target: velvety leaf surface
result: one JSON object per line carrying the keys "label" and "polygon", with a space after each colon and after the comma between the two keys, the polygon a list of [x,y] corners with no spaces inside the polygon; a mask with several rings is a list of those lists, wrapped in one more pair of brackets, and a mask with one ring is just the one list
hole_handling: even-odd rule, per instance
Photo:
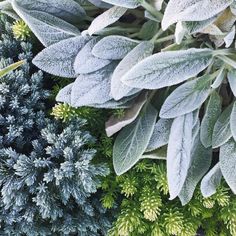
{"label": "velvety leaf surface", "polygon": [[144,110],[138,118],[131,124],[127,126],[120,132],[115,141],[113,149],[113,162],[116,174],[120,175],[124,173],[134,166],[139,160],[146,149],[147,146],[153,131],[157,115],[156,109],[150,103]]}
{"label": "velvety leaf surface", "polygon": [[140,62],[135,66],[122,78],[122,82],[129,86],[137,88],[150,89],[156,89],[177,84],[197,75],[197,74],[203,70],[211,63],[212,59],[212,51],[208,49],[198,49],[193,48],[186,50],[174,51],[162,52],[155,54],[145,59]]}

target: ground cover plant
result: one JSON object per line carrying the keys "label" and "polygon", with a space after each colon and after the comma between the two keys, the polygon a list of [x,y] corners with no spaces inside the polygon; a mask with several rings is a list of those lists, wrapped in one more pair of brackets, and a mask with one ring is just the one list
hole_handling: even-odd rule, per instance
{"label": "ground cover plant", "polygon": [[[116,201],[121,202],[121,213],[110,232],[116,235],[141,235],[147,233],[157,235],[154,224],[148,224],[145,220],[156,221],[161,211],[164,218],[156,224],[160,235],[183,235],[187,229],[169,226],[165,217],[177,207],[178,216],[185,227],[184,219],[189,216],[192,225],[188,224],[193,236],[199,227],[208,229],[204,220],[197,224],[196,215],[186,213],[192,202],[197,200],[205,213],[204,204],[210,204],[221,190],[228,196],[225,204],[218,203],[216,209],[221,207],[234,218],[228,199],[235,199],[228,191],[236,192],[236,104],[235,100],[236,90],[235,26],[236,16],[236,0],[168,0],[124,0],[57,0],[53,1],[39,0],[6,0],[0,2],[1,12],[18,21],[13,28],[16,39],[23,40],[34,35],[44,47],[33,59],[33,64],[44,71],[57,77],[62,77],[61,81],[64,86],[55,87],[53,93],[57,93],[56,100],[62,103],[55,107],[53,113],[64,122],[73,122],[66,127],[71,136],[75,135],[77,125],[73,121],[74,117],[82,116],[77,108],[92,111],[96,108],[110,116],[106,122],[106,132],[108,137],[114,136],[114,143],[107,138],[109,144],[108,153],[112,153],[109,145],[113,145],[113,167],[118,177],[114,182],[119,198],[114,199],[109,195],[104,196],[103,201],[105,207],[113,206]],[[143,163],[143,159],[163,160],[150,163],[161,163],[162,168],[166,169],[166,190],[162,196],[144,181],[143,193],[128,193],[121,187],[130,176],[149,175],[145,171],[141,175],[137,169]],[[220,211],[215,222],[223,222],[222,232],[215,226],[210,227],[213,231],[206,234],[213,235],[235,234],[233,220],[229,223],[230,216]],[[131,208],[134,216],[136,211],[131,205],[137,203],[137,211],[136,224],[124,226],[122,216],[127,216],[125,211]],[[152,200],[145,200],[148,195],[151,199],[153,193],[157,207],[155,212],[146,212],[145,204]],[[163,199],[171,211],[162,212],[159,199]],[[22,140],[13,140],[14,149],[21,146]],[[40,130],[36,137],[42,136],[40,143],[48,139]],[[49,132],[57,134],[57,128],[51,128]],[[214,208],[209,215],[218,213]],[[4,67],[16,61],[7,62]],[[78,123],[78,131],[83,126]],[[154,181],[150,172],[150,182]],[[87,118],[96,117],[94,113]],[[204,219],[202,212],[198,217]],[[178,205],[180,201],[183,206]],[[54,145],[54,141],[49,145]]]}

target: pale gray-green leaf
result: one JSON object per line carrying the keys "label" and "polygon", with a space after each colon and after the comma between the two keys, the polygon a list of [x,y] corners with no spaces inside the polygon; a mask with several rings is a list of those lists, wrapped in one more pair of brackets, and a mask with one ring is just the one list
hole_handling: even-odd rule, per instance
{"label": "pale gray-green leaf", "polygon": [[38,67],[43,70],[49,73],[54,75],[63,77],[74,78],[76,77],[76,73],[73,67],[76,56],[83,46],[87,43],[90,38],[86,37],[78,36],[61,41],[48,47],[43,50],[33,59],[33,63]]}
{"label": "pale gray-green leaf", "polygon": [[217,17],[215,16],[213,17],[212,17],[206,20],[200,21],[194,21],[184,22],[184,24],[188,32],[191,34],[199,33],[200,32],[210,25],[215,21]]}
{"label": "pale gray-green leaf", "polygon": [[174,51],[162,52],[155,54],[145,59],[140,62],[135,66],[122,78],[122,82],[131,87],[150,89],[156,89],[177,84],[182,82],[190,78],[195,76],[207,67],[211,63],[212,59],[212,51],[209,49],[198,49],[193,48],[186,50]]}
{"label": "pale gray-green leaf", "polygon": [[230,118],[230,126],[233,137],[236,142],[236,103],[235,101],[233,107],[232,112]]}
{"label": "pale gray-green leaf", "polygon": [[214,16],[222,11],[228,7],[233,1],[234,0],[215,0],[213,3],[212,0],[170,0],[166,8],[162,22],[162,26],[163,30],[166,30],[170,25],[179,21],[201,21],[206,20]]}
{"label": "pale gray-green leaf", "polygon": [[94,19],[88,29],[88,33],[91,35],[92,35],[97,32],[114,23],[120,19],[120,17],[124,15],[127,10],[127,9],[122,7],[116,6],[114,6],[98,16]]}
{"label": "pale gray-green leaf", "polygon": [[86,14],[83,8],[76,2],[72,0],[20,0],[15,0],[16,3],[23,8],[27,10],[35,10],[48,13],[64,20],[71,23],[77,23],[83,19],[86,15]]}
{"label": "pale gray-green leaf", "polygon": [[166,160],[167,156],[167,146],[164,146],[151,152],[148,152],[142,155],[141,159],[149,159],[162,160]]}
{"label": "pale gray-green leaf", "polygon": [[212,144],[213,148],[215,148],[219,147],[228,141],[232,136],[231,130],[230,127],[230,117],[232,109],[232,104],[225,109],[218,119],[214,127],[213,134]]}
{"label": "pale gray-green leaf", "polygon": [[120,132],[115,141],[113,149],[113,163],[116,174],[120,175],[124,173],[134,166],[138,162],[145,150],[147,146],[153,131],[157,115],[156,109],[150,104],[143,110],[143,113],[131,124],[127,126]]}
{"label": "pale gray-green leaf", "polygon": [[227,183],[230,187],[232,191],[236,194],[236,151],[236,143],[234,139],[231,139],[223,145],[221,146],[220,151],[220,159],[219,157],[220,163],[220,168],[223,176]]}
{"label": "pale gray-green leaf", "polygon": [[148,41],[144,41],[137,46],[125,56],[123,60],[119,63],[113,74],[111,84],[111,93],[112,97],[116,100],[118,100],[126,96],[129,96],[141,90],[127,86],[121,82],[121,78],[134,66],[140,61],[149,56],[153,53],[154,45]]}
{"label": "pale gray-green leaf", "polygon": [[147,93],[143,93],[135,100],[135,104],[131,107],[128,109],[126,109],[124,115],[121,117],[117,117],[114,115],[112,115],[106,123],[106,133],[108,137],[110,137],[114,134],[121,130],[124,127],[128,125],[134,121],[136,119],[145,103],[147,100]]}
{"label": "pale gray-green leaf", "polygon": [[66,104],[71,104],[71,94],[73,83],[70,84],[66,86],[62,89],[61,89],[57,95],[56,100],[57,102],[68,103]]}
{"label": "pale gray-green leaf", "polygon": [[103,0],[104,2],[114,5],[128,8],[133,9],[138,7],[139,5],[140,7],[140,1],[138,0]]}
{"label": "pale gray-green leaf", "polygon": [[96,6],[100,8],[109,8],[112,6],[110,4],[103,2],[105,1],[99,0],[87,0]]}
{"label": "pale gray-green leaf", "polygon": [[188,170],[191,163],[191,157],[192,137],[193,119],[193,115],[194,114],[190,113],[183,116],[180,116],[174,119],[171,129],[168,146],[167,153],[167,176],[170,195],[170,201],[176,197],[180,194],[182,188],[187,177]]}
{"label": "pale gray-green leaf", "polygon": [[182,205],[186,205],[192,198],[196,187],[201,178],[202,178],[209,169],[211,165],[212,155],[212,150],[210,149],[206,149],[202,144],[200,140],[200,135],[198,131],[198,135],[195,138],[191,152],[191,164],[188,170],[188,172],[187,177],[179,195]]}
{"label": "pale gray-green leaf", "polygon": [[226,73],[225,68],[221,68],[221,69],[214,82],[211,86],[211,87],[215,89],[219,87],[223,81],[226,75]]}
{"label": "pale gray-green leaf", "polygon": [[220,184],[222,178],[222,174],[220,169],[220,165],[218,162],[204,177],[201,182],[201,192],[204,198],[210,197],[211,196],[216,193],[217,189]]}
{"label": "pale gray-green leaf", "polygon": [[233,69],[229,71],[227,75],[231,90],[236,98],[236,70],[234,69]]}
{"label": "pale gray-green leaf", "polygon": [[112,36],[108,36],[102,39],[93,47],[92,54],[97,57],[104,59],[113,60],[118,60],[122,59],[134,48],[138,45],[138,42],[136,41],[123,36],[113,35]]}
{"label": "pale gray-green leaf", "polygon": [[12,4],[13,8],[17,13],[28,25],[32,31],[43,45],[47,47],[62,40],[76,36],[80,35],[80,33],[78,29],[74,26],[59,18],[49,14],[45,12],[41,12],[36,10],[32,10],[28,11],[21,7],[15,2],[17,0],[13,0]]}
{"label": "pale gray-green leaf", "polygon": [[211,96],[210,97],[205,113],[205,114],[202,121],[201,128],[200,136],[202,144],[207,148],[208,147],[212,146],[212,139],[214,127],[217,120],[221,112],[221,98],[218,94],[217,92],[213,92]]}
{"label": "pale gray-green leaf", "polygon": [[165,101],[161,109],[160,113],[160,117],[163,118],[174,118],[191,112],[200,107],[205,101],[209,95],[211,90],[209,80],[209,75],[206,75],[191,81],[187,82],[179,87],[173,91]]}
{"label": "pale gray-green leaf", "polygon": [[92,54],[92,50],[94,46],[100,39],[101,38],[97,37],[95,38],[94,38],[87,43],[77,55],[75,59],[74,65],[74,69],[77,75],[78,74],[84,74],[91,73],[100,69],[104,67],[110,63],[111,62],[110,60],[102,59],[97,57]]}
{"label": "pale gray-green leaf", "polygon": [[169,140],[170,132],[173,121],[172,119],[159,119],[154,128],[154,130],[148,145],[146,151],[147,152],[149,152],[159,148],[167,144]]}
{"label": "pale gray-green leaf", "polygon": [[76,79],[72,88],[71,97],[71,104],[73,107],[77,107],[86,106],[96,103],[97,104],[102,104],[111,100],[110,91],[111,77],[114,69],[117,64],[118,63],[111,63],[111,64],[105,67],[104,68],[93,73],[87,74],[83,74],[79,75],[77,79]]}

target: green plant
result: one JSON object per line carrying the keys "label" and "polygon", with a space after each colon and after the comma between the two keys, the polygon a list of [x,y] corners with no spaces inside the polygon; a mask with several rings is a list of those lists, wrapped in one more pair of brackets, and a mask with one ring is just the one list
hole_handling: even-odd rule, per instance
{"label": "green plant", "polygon": [[[189,202],[197,185],[202,178],[201,191],[205,197],[212,195],[216,190],[222,175],[234,193],[236,191],[236,175],[234,170],[236,166],[236,128],[235,124],[236,110],[235,96],[236,92],[236,71],[234,39],[235,35],[236,7],[235,0],[197,0],[171,0],[167,1],[141,0],[99,0],[87,1],[59,0],[55,1],[31,0],[5,0],[0,6],[3,11],[10,10],[22,18],[46,48],[33,59],[34,64],[45,71],[58,76],[77,79],[59,91],[57,101],[66,103],[76,108],[83,106],[102,108],[126,109],[122,117],[113,117],[107,123],[107,132],[109,136],[118,132],[113,150],[113,160],[116,173],[120,175],[126,172],[145,156],[149,158],[166,158],[169,193],[171,199],[179,197],[183,205]],[[217,153],[219,162],[211,171],[213,151]]]}
{"label": "green plant", "polygon": [[223,181],[219,186],[215,194],[208,198],[203,198],[201,195],[199,185],[192,199],[186,206],[181,206],[179,199],[172,201],[168,201],[168,186],[166,174],[166,170],[164,161],[153,161],[143,160],[132,169],[122,176],[114,177],[113,174],[104,180],[102,187],[105,192],[102,199],[103,205],[108,208],[112,207],[119,199],[121,193],[123,197],[117,218],[108,234],[110,236],[137,236],[141,235],[162,236],[168,236],[172,235],[181,236],[195,236],[200,228],[204,231],[204,235],[208,236],[213,235],[235,235],[235,227],[236,225],[234,217],[236,199]]}

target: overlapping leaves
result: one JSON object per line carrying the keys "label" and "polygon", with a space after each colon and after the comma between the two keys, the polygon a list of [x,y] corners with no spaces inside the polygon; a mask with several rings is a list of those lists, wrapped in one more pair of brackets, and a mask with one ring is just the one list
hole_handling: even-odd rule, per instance
{"label": "overlapping leaves", "polygon": [[[113,162],[116,174],[123,174],[131,168],[143,157],[160,158],[160,149],[167,161],[167,170],[170,198],[179,197],[183,205],[190,201],[196,186],[201,180],[201,191],[204,196],[209,197],[215,192],[223,176],[232,190],[236,192],[236,179],[234,171],[236,166],[235,148],[236,144],[236,67],[234,46],[236,13],[235,1],[231,0],[190,0],[169,0],[163,13],[163,1],[111,0],[92,0],[88,2],[104,9],[86,18],[86,13],[79,3],[72,0],[48,1],[43,0],[29,1],[10,0],[13,9],[29,26],[46,48],[36,56],[33,63],[41,69],[57,76],[73,78],[71,83],[60,91],[57,97],[58,101],[68,103],[74,107],[89,106],[100,108],[125,108],[124,116],[119,118],[112,116],[106,125],[107,134],[111,136],[118,132],[114,146]],[[133,13],[137,19],[135,27],[124,27],[124,22],[119,20]],[[213,168],[211,161],[213,151],[219,154],[219,161]],[[145,9],[146,23],[140,16],[143,10],[141,6]],[[92,21],[85,29],[86,20]]]}

